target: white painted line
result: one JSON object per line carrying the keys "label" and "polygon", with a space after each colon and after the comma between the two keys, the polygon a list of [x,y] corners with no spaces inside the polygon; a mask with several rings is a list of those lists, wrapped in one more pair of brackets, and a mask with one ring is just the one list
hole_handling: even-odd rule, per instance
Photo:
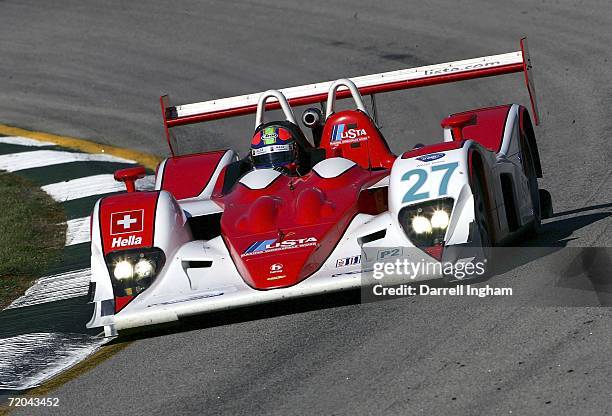
{"label": "white painted line", "polygon": [[38,167],[48,166],[72,162],[83,161],[97,161],[127,163],[136,163],[135,161],[121,158],[115,156],[104,154],[92,154],[72,152],[68,152],[53,150],[38,150],[36,151],[26,152],[3,155],[0,155],[0,169],[11,172]]}
{"label": "white painted line", "polygon": [[86,295],[88,291],[91,274],[91,269],[87,268],[60,274],[45,276],[37,279],[31,287],[26,290],[25,294],[11,303],[6,309],[10,309],[29,306],[61,300]]}
{"label": "white painted line", "polygon": [[7,137],[0,136],[0,143],[5,144],[12,144],[17,145],[38,147],[49,146],[54,146],[57,144],[50,142],[46,142],[19,136],[5,136]]}
{"label": "white painted line", "polygon": [[155,190],[156,179],[155,175],[148,175],[143,178],[139,180],[136,181],[137,189],[145,191],[150,191]]}
{"label": "white painted line", "polygon": [[122,183],[115,181],[112,174],[101,174],[92,176],[79,178],[62,182],[42,186],[42,189],[55,200],[60,202],[72,200],[90,196],[114,192],[124,191],[125,187]]}
{"label": "white painted line", "polygon": [[31,333],[0,339],[0,389],[21,390],[32,388],[38,386],[63,371],[73,366],[86,358],[97,350],[110,339],[94,337],[85,334],[63,333]]}
{"label": "white painted line", "polygon": [[66,241],[65,245],[68,246],[88,242],[90,241],[90,217],[84,217],[67,221]]}
{"label": "white painted line", "polygon": [[[102,174],[46,185],[41,188],[55,200],[61,202],[82,198],[90,196],[123,191],[126,189],[123,183],[115,181],[112,174]],[[152,189],[154,186],[154,181],[150,177],[146,177],[136,181],[137,189]]]}

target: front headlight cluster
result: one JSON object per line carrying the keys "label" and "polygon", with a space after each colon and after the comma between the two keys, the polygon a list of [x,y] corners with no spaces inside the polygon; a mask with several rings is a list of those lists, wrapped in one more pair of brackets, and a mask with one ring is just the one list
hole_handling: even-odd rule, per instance
{"label": "front headlight cluster", "polygon": [[134,296],[148,288],[163,266],[165,262],[165,256],[162,250],[155,248],[145,249],[132,250],[110,253],[107,257],[106,261],[110,273],[113,286],[116,296]]}
{"label": "front headlight cluster", "polygon": [[113,276],[119,280],[134,279],[132,278],[141,279],[151,277],[156,273],[156,265],[153,260],[145,258],[141,258],[134,264],[128,260],[120,260],[114,265],[113,272]]}
{"label": "front headlight cluster", "polygon": [[399,212],[399,221],[408,238],[418,247],[430,247],[438,245],[443,245],[446,231],[450,223],[450,218],[454,202],[452,198],[444,198],[404,207]]}

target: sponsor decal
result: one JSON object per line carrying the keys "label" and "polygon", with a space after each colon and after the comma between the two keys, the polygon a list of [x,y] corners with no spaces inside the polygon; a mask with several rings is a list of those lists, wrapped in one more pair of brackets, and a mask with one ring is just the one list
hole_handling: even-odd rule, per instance
{"label": "sponsor decal", "polygon": [[357,256],[348,257],[344,258],[341,258],[336,261],[336,268],[340,268],[359,264],[361,263],[361,255],[357,255]]}
{"label": "sponsor decal", "polygon": [[111,247],[113,248],[117,248],[137,245],[141,245],[142,243],[142,239],[141,237],[137,237],[133,235],[130,235],[130,236],[126,238],[122,237],[113,237]]}
{"label": "sponsor decal", "polygon": [[367,139],[368,135],[365,129],[360,129],[357,124],[338,124],[334,126],[333,125],[331,143],[333,144],[348,143],[362,141]]}
{"label": "sponsor decal", "polygon": [[270,145],[278,143],[278,140],[286,141],[292,137],[288,129],[273,127],[267,127],[255,134],[253,137],[251,144],[255,146],[262,144],[263,146]]}
{"label": "sponsor decal", "polygon": [[389,249],[379,250],[377,254],[377,258],[378,260],[382,260],[394,257],[399,257],[402,253],[402,249],[400,248],[387,248]]}
{"label": "sponsor decal", "polygon": [[277,133],[275,128],[271,127],[270,127],[263,129],[262,138],[263,142],[267,145],[276,143],[275,142],[278,137],[278,133]]}
{"label": "sponsor decal", "polygon": [[465,71],[479,69],[494,66],[500,65],[500,61],[495,61],[493,62],[489,62],[472,64],[466,65],[462,67],[456,66],[448,66],[442,69],[432,69],[424,70],[424,75],[439,75],[448,73]]}
{"label": "sponsor decal", "polygon": [[286,277],[286,275],[277,275],[269,277],[265,280],[271,281],[278,280],[282,279]]}
{"label": "sponsor decal", "polygon": [[430,154],[418,157],[416,159],[420,161],[427,162],[437,160],[445,156],[445,153],[433,153],[435,154]]}
{"label": "sponsor decal", "polygon": [[313,246],[317,245],[318,240],[314,237],[307,237],[309,238],[293,239],[289,239],[281,241],[277,239],[272,239],[254,242],[245,250],[241,256],[242,257],[266,253]]}
{"label": "sponsor decal", "polygon": [[274,263],[270,268],[270,274],[271,276],[266,278],[266,280],[278,280],[283,279],[288,276],[285,274],[278,274],[283,272],[283,267],[284,269],[283,263]]}
{"label": "sponsor decal", "polygon": [[293,149],[293,144],[286,144],[274,145],[269,145],[269,146],[253,149],[252,148],[252,152],[251,152],[253,156],[258,156],[264,154],[281,152],[292,151]]}
{"label": "sponsor decal", "polygon": [[128,211],[111,213],[111,229],[110,234],[113,235],[137,233],[143,231],[143,226],[144,210],[139,210]]}

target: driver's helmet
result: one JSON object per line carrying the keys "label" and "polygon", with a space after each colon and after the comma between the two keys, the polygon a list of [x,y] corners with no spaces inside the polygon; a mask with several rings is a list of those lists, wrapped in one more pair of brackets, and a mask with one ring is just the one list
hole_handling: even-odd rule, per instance
{"label": "driver's helmet", "polygon": [[298,158],[298,147],[295,139],[289,130],[281,126],[271,126],[258,129],[254,135],[251,144],[251,158],[254,169],[271,168],[284,168],[293,171],[297,170]]}

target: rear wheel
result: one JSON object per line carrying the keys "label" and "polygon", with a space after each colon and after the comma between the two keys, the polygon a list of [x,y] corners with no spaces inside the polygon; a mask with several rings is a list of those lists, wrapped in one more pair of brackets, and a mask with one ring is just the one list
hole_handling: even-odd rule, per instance
{"label": "rear wheel", "polygon": [[491,226],[490,215],[485,192],[486,188],[481,173],[477,172],[474,176],[472,187],[472,192],[474,195],[474,217],[480,238],[480,245],[484,248],[486,248],[485,253],[487,258],[493,243],[492,230]]}
{"label": "rear wheel", "polygon": [[521,140],[521,149],[523,169],[528,181],[533,213],[533,220],[529,227],[528,233],[534,238],[537,234],[541,225],[541,214],[540,193],[538,187],[537,176],[535,167],[535,163],[531,149],[527,140],[522,135]]}
{"label": "rear wheel", "polygon": [[543,189],[539,189],[539,193],[541,213],[541,219],[547,219],[553,217],[553,207],[551,194],[547,190]]}

